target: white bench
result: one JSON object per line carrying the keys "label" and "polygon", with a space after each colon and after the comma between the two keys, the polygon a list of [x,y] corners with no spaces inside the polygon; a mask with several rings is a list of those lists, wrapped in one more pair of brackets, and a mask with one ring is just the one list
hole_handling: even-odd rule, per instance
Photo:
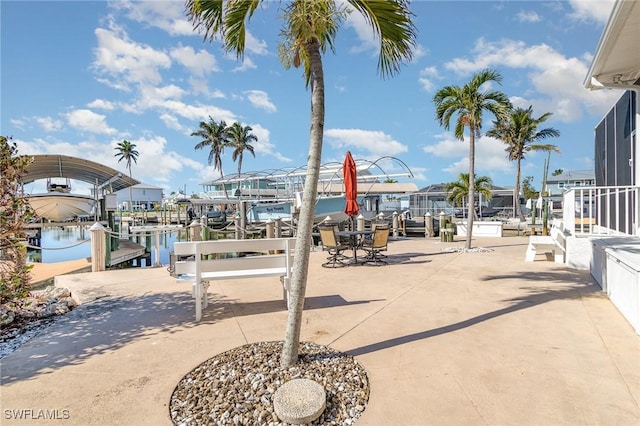
{"label": "white bench", "polygon": [[293,250],[295,246],[295,238],[267,238],[263,239],[230,240],[223,240],[188,242],[174,242],[174,252],[176,256],[175,271],[179,281],[187,280],[193,282],[193,296],[196,300],[196,307],[195,311],[196,321],[200,321],[202,316],[202,309],[208,306],[207,293],[209,281],[216,280],[271,276],[280,276],[283,287],[283,297],[287,307],[289,306],[289,289],[293,263]]}
{"label": "white bench", "polygon": [[529,242],[524,260],[528,262],[533,262],[537,253],[545,253],[547,250],[552,252],[556,263],[565,263],[566,242],[566,238],[561,225],[556,225],[555,222],[550,231],[550,235],[546,236],[533,235],[529,237]]}

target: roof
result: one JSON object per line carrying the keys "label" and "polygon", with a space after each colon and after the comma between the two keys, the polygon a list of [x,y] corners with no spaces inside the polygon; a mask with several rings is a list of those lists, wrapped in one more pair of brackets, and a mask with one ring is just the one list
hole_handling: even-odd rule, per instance
{"label": "roof", "polygon": [[547,177],[547,182],[561,182],[565,181],[586,180],[595,180],[595,172],[592,170],[579,170],[577,171],[568,171],[558,175],[554,176],[551,175]]}
{"label": "roof", "polygon": [[[415,193],[418,195],[423,195],[427,196],[430,194],[445,194],[449,192],[446,188],[447,183],[439,183],[427,186],[420,189]],[[489,188],[493,194],[502,194],[500,193],[508,194],[512,194],[514,190],[514,187],[502,187],[493,185]]]}
{"label": "roof", "polygon": [[[359,180],[367,180],[374,181],[378,179],[388,180],[397,177],[402,177],[413,178],[413,174],[409,167],[401,160],[395,157],[385,156],[373,161],[365,159],[354,159]],[[299,182],[306,177],[307,171],[307,165],[302,166],[258,171],[245,172],[239,175],[233,174],[213,180],[200,183],[204,186],[220,185],[235,182],[243,182],[253,180],[288,182],[294,181]],[[343,163],[334,161],[322,164],[319,171],[320,183],[325,182],[342,182],[343,174]],[[384,169],[389,169],[394,171],[394,173],[389,173]]]}
{"label": "roof", "polygon": [[137,180],[129,177],[119,171],[92,161],[84,159],[61,155],[34,155],[32,163],[26,168],[26,174],[22,180],[23,184],[27,184],[37,180],[49,178],[67,178],[81,181],[93,184],[99,187],[106,185],[110,185],[112,191],[117,191],[141,183]]}
{"label": "roof", "polygon": [[614,4],[611,14],[602,34],[591,66],[584,82],[584,86],[589,89],[614,88],[640,90],[640,39],[640,2],[633,0],[617,0]]}

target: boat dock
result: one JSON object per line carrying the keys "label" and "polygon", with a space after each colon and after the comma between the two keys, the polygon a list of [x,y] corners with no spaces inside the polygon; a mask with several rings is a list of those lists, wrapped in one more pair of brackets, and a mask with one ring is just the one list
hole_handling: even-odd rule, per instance
{"label": "boat dock", "polygon": [[148,267],[151,262],[151,256],[150,252],[147,252],[146,247],[138,244],[129,240],[121,239],[119,242],[119,248],[111,252],[109,264],[111,267],[125,263],[132,263],[133,260],[137,260],[138,266],[140,266],[140,259],[145,259]]}

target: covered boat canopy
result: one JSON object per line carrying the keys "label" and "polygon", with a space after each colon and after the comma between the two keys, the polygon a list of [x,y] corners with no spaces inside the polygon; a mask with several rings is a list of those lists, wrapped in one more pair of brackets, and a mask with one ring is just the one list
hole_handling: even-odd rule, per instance
{"label": "covered boat canopy", "polygon": [[42,179],[53,178],[66,178],[73,179],[93,184],[99,189],[107,188],[107,192],[115,192],[140,183],[139,181],[128,176],[112,168],[89,160],[73,157],[61,155],[34,155],[32,163],[27,167],[25,175],[22,180],[23,185]]}
{"label": "covered boat canopy", "polygon": [[[264,170],[231,175],[201,184],[205,187],[224,187],[237,189],[225,195],[225,197],[249,196],[262,197],[291,197],[296,192],[303,190],[307,171],[305,165],[300,167]],[[386,156],[373,161],[362,159],[355,159],[358,190],[358,194],[409,193],[417,191],[417,186],[412,183],[398,183],[395,178],[413,178],[413,174],[409,167],[401,160],[395,157]],[[329,195],[343,194],[345,190],[343,178],[343,162],[329,162],[322,165],[319,172],[318,194]]]}

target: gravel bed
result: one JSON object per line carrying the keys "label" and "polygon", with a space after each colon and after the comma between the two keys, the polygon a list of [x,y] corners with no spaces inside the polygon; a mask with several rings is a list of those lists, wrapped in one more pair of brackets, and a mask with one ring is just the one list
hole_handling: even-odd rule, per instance
{"label": "gravel bed", "polygon": [[478,247],[473,248],[469,249],[462,247],[454,248],[456,247],[448,247],[450,248],[445,248],[441,249],[441,252],[446,253],[484,253],[493,252],[494,250],[490,248]]}
{"label": "gravel bed", "polygon": [[284,383],[295,378],[305,378],[316,381],[324,387],[327,399],[325,411],[312,425],[353,425],[365,409],[369,398],[369,383],[366,371],[353,357],[324,346],[308,342],[300,342],[299,363],[289,368],[279,367],[283,342],[259,342],[238,347],[213,357],[199,365],[180,380],[171,397],[169,407],[171,420],[177,425],[285,425],[275,415],[272,401],[275,391]]}

